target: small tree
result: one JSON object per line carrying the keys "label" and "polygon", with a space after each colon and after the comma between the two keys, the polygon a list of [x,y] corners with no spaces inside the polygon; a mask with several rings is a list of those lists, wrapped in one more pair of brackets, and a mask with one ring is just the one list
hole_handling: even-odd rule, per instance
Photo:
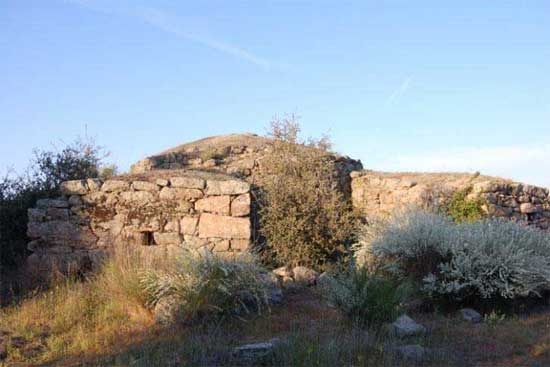
{"label": "small tree", "polygon": [[260,230],[266,239],[266,253],[276,264],[293,265],[304,265],[322,269],[330,263],[342,258],[347,252],[348,245],[355,228],[355,218],[349,202],[340,191],[332,154],[329,152],[330,140],[326,137],[305,141],[299,138],[300,128],[295,115],[280,119],[276,119],[272,122],[270,135],[273,139],[271,150],[261,162],[260,172],[262,191],[260,198]]}

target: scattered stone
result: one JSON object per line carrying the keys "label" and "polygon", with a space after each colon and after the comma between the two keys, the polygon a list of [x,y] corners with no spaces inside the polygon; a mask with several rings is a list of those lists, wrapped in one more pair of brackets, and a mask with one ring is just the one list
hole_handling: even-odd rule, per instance
{"label": "scattered stone", "polygon": [[319,287],[323,288],[327,288],[331,286],[335,280],[335,278],[333,276],[326,272],[322,272],[317,279],[316,284]]}
{"label": "scattered stone", "polygon": [[295,282],[300,285],[309,286],[315,285],[316,282],[319,275],[319,273],[309,268],[302,266],[298,266],[293,269],[293,275]]}
{"label": "scattered stone", "polygon": [[279,279],[275,274],[271,273],[263,274],[262,273],[262,277],[267,286],[268,300],[270,304],[278,304],[282,302],[283,297],[283,293],[279,284]]}
{"label": "scattered stone", "polygon": [[426,349],[421,346],[417,344],[412,345],[407,345],[395,347],[395,352],[400,358],[416,362],[422,362],[426,358],[427,354]]}
{"label": "scattered stone", "polygon": [[12,347],[15,348],[21,348],[26,344],[26,340],[24,337],[18,336],[12,336],[10,342]]}
{"label": "scattered stone", "polygon": [[284,266],[273,270],[272,273],[280,277],[292,277],[293,275],[293,273],[291,269],[285,266]]}
{"label": "scattered stone", "polygon": [[423,334],[427,331],[425,327],[417,323],[411,318],[405,314],[401,316],[392,324],[392,328],[395,335],[399,337],[405,337],[419,335]]}
{"label": "scattered stone", "polygon": [[234,348],[233,352],[233,356],[238,359],[249,362],[259,361],[268,357],[272,354],[275,346],[279,341],[277,338],[269,340],[271,341],[248,344]]}
{"label": "scattered stone", "polygon": [[478,323],[482,322],[483,318],[482,315],[475,310],[470,308],[465,308],[460,310],[461,315],[464,320],[472,323]]}

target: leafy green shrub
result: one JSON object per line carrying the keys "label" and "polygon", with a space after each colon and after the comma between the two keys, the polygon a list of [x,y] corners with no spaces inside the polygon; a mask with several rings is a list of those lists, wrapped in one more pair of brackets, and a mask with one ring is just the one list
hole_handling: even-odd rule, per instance
{"label": "leafy green shrub", "polygon": [[486,214],[482,208],[485,202],[482,198],[468,198],[468,195],[472,192],[472,187],[470,186],[464,189],[456,191],[451,197],[448,203],[444,207],[444,212],[456,222],[474,222],[482,219],[486,217]]}
{"label": "leafy green shrub", "polygon": [[399,313],[402,301],[405,295],[405,287],[399,285],[395,280],[372,273],[364,267],[360,267],[345,274],[330,279],[324,289],[330,302],[342,310],[345,315],[361,326],[377,326],[384,322],[395,319]]}
{"label": "leafy green shrub", "polygon": [[204,316],[227,316],[236,312],[240,313],[245,312],[260,311],[268,305],[267,286],[262,274],[262,268],[250,257],[246,256],[233,260],[225,259],[206,252],[190,251],[183,251],[174,263],[162,269],[145,269],[141,277],[141,284],[148,298],[148,303],[151,307],[164,299],[175,298],[180,309],[180,313],[184,320],[191,320]]}
{"label": "leafy green shrub", "polygon": [[260,169],[262,191],[259,195],[261,232],[267,240],[264,256],[278,265],[303,265],[323,270],[332,262],[341,258],[347,251],[347,244],[355,229],[355,218],[349,202],[338,188],[338,178],[335,174],[334,162],[329,151],[330,143],[326,138],[306,142],[299,138],[300,127],[293,116],[272,122],[272,132],[273,142],[270,153],[262,159]]}
{"label": "leafy green shrub", "polygon": [[371,243],[366,243],[362,246],[372,246],[372,252],[384,262],[392,265],[387,267],[401,277],[409,277],[423,283],[424,290],[434,297],[443,297],[453,301],[464,301],[482,299],[510,299],[529,296],[537,296],[543,291],[550,289],[550,234],[537,229],[524,226],[515,222],[498,219],[488,219],[472,223],[454,224],[450,219],[433,214],[420,211],[413,211],[405,215],[393,218]]}

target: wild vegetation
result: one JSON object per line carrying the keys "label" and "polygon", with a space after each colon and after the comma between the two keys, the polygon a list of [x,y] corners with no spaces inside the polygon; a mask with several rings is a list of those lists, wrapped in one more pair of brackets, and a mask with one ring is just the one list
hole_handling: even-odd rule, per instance
{"label": "wild vegetation", "polygon": [[[304,141],[294,117],[272,123],[273,151],[262,162],[263,191],[259,197],[262,233],[265,238],[262,262],[250,255],[226,259],[203,251],[182,250],[169,257],[150,257],[129,248],[117,250],[95,273],[77,277],[59,274],[48,284],[0,309],[0,365],[85,366],[215,366],[220,365],[329,366],[341,365],[374,366],[501,366],[549,365],[550,357],[550,234],[515,222],[486,218],[480,213],[481,202],[469,198],[469,190],[457,191],[444,208],[414,209],[395,214],[388,220],[359,225],[358,218],[341,192],[328,156],[330,144],[327,139]],[[60,180],[81,176],[101,175],[98,151],[91,148],[36,155],[41,162],[29,181],[3,180],[2,213],[5,223],[12,204],[22,223],[25,201],[58,189]],[[238,356],[235,347],[260,341],[271,346],[268,352],[254,358]],[[395,320],[406,313],[420,324],[420,332],[403,336],[396,332]],[[300,283],[293,267],[300,264],[323,271],[323,275],[308,269],[314,280]],[[481,310],[477,326],[460,314],[465,305]],[[282,301],[271,293],[282,289]],[[267,269],[281,265],[288,266],[271,271]]]}
{"label": "wild vegetation", "polygon": [[304,265],[323,270],[346,256],[355,231],[356,219],[350,203],[337,188],[338,182],[330,156],[330,141],[327,137],[305,141],[299,136],[300,128],[294,115],[272,121],[270,136],[273,140],[272,150],[262,161],[262,194],[259,199],[260,205],[261,231],[266,239],[265,256],[275,264],[284,265]]}
{"label": "wild vegetation", "polygon": [[29,241],[26,235],[27,209],[35,204],[37,199],[51,197],[59,195],[59,186],[63,181],[91,177],[103,177],[114,174],[117,166],[111,165],[105,165],[104,160],[107,156],[105,150],[90,138],[84,139],[79,139],[57,150],[35,150],[34,155],[26,171],[20,175],[7,173],[0,181],[0,268],[19,264],[26,254],[26,245]]}

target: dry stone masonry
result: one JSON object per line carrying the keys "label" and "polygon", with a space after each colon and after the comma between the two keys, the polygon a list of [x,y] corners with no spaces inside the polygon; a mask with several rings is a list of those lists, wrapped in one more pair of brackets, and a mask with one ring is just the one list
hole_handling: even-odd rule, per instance
{"label": "dry stone masonry", "polygon": [[[235,134],[208,138],[180,146],[137,162],[132,168],[131,173],[102,182],[93,178],[66,182],[62,186],[63,197],[38,200],[35,207],[28,210],[28,235],[32,240],[27,246],[33,253],[29,258],[29,264],[39,269],[48,269],[53,265],[63,269],[74,263],[78,269],[91,268],[118,246],[129,246],[152,256],[169,255],[181,247],[202,248],[228,257],[249,249],[256,237],[257,218],[254,208],[253,195],[262,185],[258,178],[263,158],[270,152],[271,143],[269,139],[250,134]],[[550,198],[548,189],[477,174],[415,173],[387,173],[362,170],[361,162],[342,156],[330,154],[342,192],[367,219],[388,215],[409,205],[432,206],[443,204],[458,190],[471,187],[470,197],[484,199],[484,209],[490,216],[505,217],[545,229],[550,228]]]}
{"label": "dry stone masonry", "polygon": [[352,173],[352,199],[354,206],[360,210],[367,218],[383,217],[389,215],[396,210],[412,205],[417,206],[430,206],[443,204],[455,191],[471,187],[469,198],[480,198],[484,201],[483,209],[489,216],[506,218],[530,224],[543,229],[550,229],[550,202],[549,189],[510,181],[504,179],[473,174],[431,173],[388,173],[365,170]]}
{"label": "dry stone masonry", "polygon": [[226,256],[232,256],[249,248],[253,235],[251,216],[252,202],[249,183],[230,176],[196,171],[163,170],[137,175],[122,176],[102,182],[93,179],[70,181],[62,183],[63,197],[56,199],[43,199],[38,201],[35,208],[29,209],[28,235],[32,240],[27,247],[33,252],[28,261],[41,268],[48,269],[53,265],[65,269],[71,264],[79,268],[90,268],[117,246],[131,246],[154,256],[170,254],[180,247],[201,248]]}

